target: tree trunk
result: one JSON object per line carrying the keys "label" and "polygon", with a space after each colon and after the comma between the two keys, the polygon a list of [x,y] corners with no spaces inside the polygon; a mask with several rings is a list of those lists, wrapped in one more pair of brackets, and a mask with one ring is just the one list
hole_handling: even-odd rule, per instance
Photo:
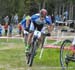
{"label": "tree trunk", "polygon": [[73,18],[73,7],[72,2],[70,2],[70,6],[69,13],[69,20],[72,20]]}

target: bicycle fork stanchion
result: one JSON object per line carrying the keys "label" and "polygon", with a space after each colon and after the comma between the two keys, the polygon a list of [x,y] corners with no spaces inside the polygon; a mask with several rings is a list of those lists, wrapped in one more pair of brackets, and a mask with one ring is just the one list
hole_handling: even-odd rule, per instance
{"label": "bicycle fork stanchion", "polygon": [[64,41],[61,39],[63,39],[65,34],[64,33],[63,31],[61,36],[59,35],[60,33],[58,30],[57,35],[56,40],[57,38],[56,42],[52,43],[52,45],[58,44],[59,42]]}
{"label": "bicycle fork stanchion", "polygon": [[62,36],[61,34],[61,38],[64,38],[65,34],[64,32],[61,32]]}
{"label": "bicycle fork stanchion", "polygon": [[41,50],[41,52],[39,58],[40,59],[41,59],[44,49],[43,47]]}
{"label": "bicycle fork stanchion", "polygon": [[[44,47],[42,47],[39,58],[40,60],[43,54],[44,48]],[[46,44],[47,44],[47,37],[45,37],[44,45],[43,46]]]}
{"label": "bicycle fork stanchion", "polygon": [[59,40],[60,35],[60,31],[57,31],[56,41],[50,44],[53,45],[57,44],[62,40]]}

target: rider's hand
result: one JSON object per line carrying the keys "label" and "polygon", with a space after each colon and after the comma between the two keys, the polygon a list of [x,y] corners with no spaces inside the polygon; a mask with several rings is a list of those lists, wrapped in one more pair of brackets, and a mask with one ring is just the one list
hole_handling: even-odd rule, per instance
{"label": "rider's hand", "polygon": [[51,36],[51,33],[47,33],[46,36]]}

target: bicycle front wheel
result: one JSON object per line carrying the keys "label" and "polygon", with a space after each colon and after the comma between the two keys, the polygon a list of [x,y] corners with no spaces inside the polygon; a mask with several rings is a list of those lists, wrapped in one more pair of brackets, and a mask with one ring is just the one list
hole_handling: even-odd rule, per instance
{"label": "bicycle front wheel", "polygon": [[29,66],[32,66],[34,58],[36,54],[37,46],[37,41],[34,41],[31,47],[32,47],[31,54],[29,60]]}
{"label": "bicycle front wheel", "polygon": [[45,41],[45,37],[43,37],[41,45],[41,47],[42,49]]}
{"label": "bicycle front wheel", "polygon": [[70,40],[67,40],[63,41],[63,42],[60,48],[60,63],[62,68],[66,68],[67,67],[69,62],[66,58],[71,55],[70,46],[72,42]]}

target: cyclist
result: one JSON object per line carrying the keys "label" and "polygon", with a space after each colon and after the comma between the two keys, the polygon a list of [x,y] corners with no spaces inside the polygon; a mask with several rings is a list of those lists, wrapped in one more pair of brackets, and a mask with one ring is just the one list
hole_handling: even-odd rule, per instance
{"label": "cyclist", "polygon": [[21,36],[22,32],[22,28],[21,24],[18,24],[19,35]]}
{"label": "cyclist", "polygon": [[[28,36],[28,41],[27,39],[28,43],[28,46],[27,46],[29,49],[31,42],[31,41],[33,34],[34,30],[37,29],[39,31],[41,31],[44,26],[44,24],[48,24],[48,28],[49,34],[53,29],[53,27],[51,18],[48,16],[47,15],[47,10],[45,9],[41,9],[40,12],[31,16],[31,20],[30,29],[29,28],[30,32]],[[42,36],[40,39],[41,41]]]}
{"label": "cyclist", "polygon": [[24,17],[20,23],[22,25],[22,29],[23,31],[26,30],[28,31],[29,29],[29,27],[31,20],[30,21],[31,17],[29,15],[25,17],[25,19]]}
{"label": "cyclist", "polygon": [[[29,16],[27,16],[24,18],[23,19],[20,23],[22,27],[22,31],[25,39],[25,34],[28,34],[31,21],[30,19],[32,18],[28,15]],[[25,49],[27,49],[26,46],[25,44]]]}

